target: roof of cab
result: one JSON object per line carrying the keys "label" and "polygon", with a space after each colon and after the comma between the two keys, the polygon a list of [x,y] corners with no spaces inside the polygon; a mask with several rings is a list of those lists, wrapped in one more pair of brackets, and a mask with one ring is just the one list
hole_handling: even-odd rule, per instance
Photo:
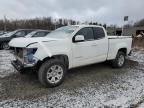
{"label": "roof of cab", "polygon": [[85,27],[99,27],[103,28],[103,26],[95,25],[85,25],[81,24],[83,25],[70,25],[72,26]]}

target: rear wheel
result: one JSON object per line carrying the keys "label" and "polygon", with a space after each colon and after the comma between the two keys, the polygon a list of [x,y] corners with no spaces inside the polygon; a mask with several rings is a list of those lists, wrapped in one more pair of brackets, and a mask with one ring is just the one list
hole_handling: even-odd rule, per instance
{"label": "rear wheel", "polygon": [[47,61],[43,64],[42,65],[39,70],[38,75],[39,80],[43,86],[44,85],[46,87],[55,87],[61,84],[63,81],[65,77],[66,71],[67,70],[66,67],[62,61],[58,59],[51,59]]}
{"label": "rear wheel", "polygon": [[125,58],[125,53],[121,51],[119,51],[116,57],[112,62],[112,67],[117,68],[122,68],[125,64],[126,59]]}

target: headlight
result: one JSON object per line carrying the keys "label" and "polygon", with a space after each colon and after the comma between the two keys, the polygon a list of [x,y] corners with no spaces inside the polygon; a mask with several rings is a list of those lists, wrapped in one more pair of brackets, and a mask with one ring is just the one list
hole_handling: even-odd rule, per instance
{"label": "headlight", "polygon": [[27,48],[25,52],[24,56],[25,54],[24,58],[24,62],[27,63],[31,63],[35,62],[34,56],[33,56],[37,50],[38,49],[33,48],[29,48],[28,49]]}

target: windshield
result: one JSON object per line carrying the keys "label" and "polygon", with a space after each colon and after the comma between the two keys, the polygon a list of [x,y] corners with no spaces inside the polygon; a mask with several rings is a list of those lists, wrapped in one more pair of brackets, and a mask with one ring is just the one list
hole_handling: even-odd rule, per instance
{"label": "windshield", "polygon": [[25,36],[27,38],[31,37],[37,32],[35,31],[34,31],[30,33]]}
{"label": "windshield", "polygon": [[66,27],[62,27],[55,30],[48,34],[46,37],[57,38],[65,38],[69,35],[73,33],[78,27],[79,26],[64,26]]}

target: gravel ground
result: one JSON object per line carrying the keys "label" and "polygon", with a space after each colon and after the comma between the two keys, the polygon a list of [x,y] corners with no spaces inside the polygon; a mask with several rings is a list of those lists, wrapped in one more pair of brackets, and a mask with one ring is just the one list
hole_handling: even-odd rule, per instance
{"label": "gravel ground", "polygon": [[107,108],[128,107],[132,107],[137,108],[135,107],[143,108],[144,96],[144,50],[138,50],[134,49],[132,56],[128,58],[127,62],[125,67],[121,69],[112,69],[110,65],[106,63],[97,64],[85,67],[74,69],[69,71],[65,80],[63,84],[58,87],[54,88],[43,88],[39,82],[36,75],[33,73],[28,73],[24,75],[21,75],[17,72],[14,69],[9,62],[14,58],[10,52],[11,51],[7,51],[1,50],[0,53],[0,107],[9,108],[13,107],[26,108],[53,107],[57,108],[62,107],[75,108],[92,108],[103,107]]}

